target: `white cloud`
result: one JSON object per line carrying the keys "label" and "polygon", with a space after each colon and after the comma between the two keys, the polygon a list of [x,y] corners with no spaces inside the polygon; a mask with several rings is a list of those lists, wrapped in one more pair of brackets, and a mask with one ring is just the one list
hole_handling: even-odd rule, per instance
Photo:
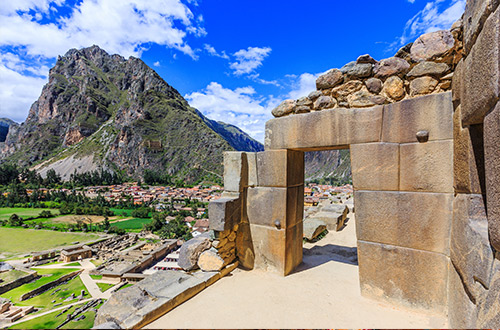
{"label": "white cloud", "polygon": [[242,49],[233,54],[236,58],[236,62],[230,63],[230,68],[234,70],[233,73],[236,75],[249,74],[262,65],[263,60],[268,56],[272,49],[269,47],[260,48],[258,47],[248,47],[246,50]]}
{"label": "white cloud", "polygon": [[416,0],[406,0],[409,2],[413,4],[415,1]]}
{"label": "white cloud", "polygon": [[212,81],[204,90],[185,95],[191,106],[195,107],[210,119],[236,125],[257,140],[263,142],[265,129],[265,122],[272,118],[271,111],[278,103],[279,101],[271,97],[267,98],[258,95],[252,86],[233,89],[225,88],[220,84]]}
{"label": "white cloud", "polygon": [[249,86],[241,88],[231,89],[225,88],[220,84],[216,82],[211,82],[204,90],[185,95],[186,100],[210,119],[226,122],[237,126],[246,132],[256,140],[263,142],[265,130],[265,122],[272,118],[271,110],[284,100],[288,98],[296,99],[303,96],[307,96],[311,91],[315,90],[315,83],[316,79],[320,74],[303,73],[299,76],[295,75],[286,75],[292,82],[286,86],[290,86],[290,91],[277,97],[270,95],[266,97],[258,94],[253,87]]}
{"label": "white cloud", "polygon": [[[298,77],[298,81],[292,84],[293,89],[289,92],[288,97],[292,99],[297,99],[301,97],[306,96],[312,91],[316,90],[316,80],[321,73],[315,74],[307,73],[303,73]],[[297,76],[293,75],[289,75],[290,77],[297,78]]]}
{"label": "white cloud", "polygon": [[214,47],[209,44],[204,44],[204,48],[207,53],[212,56],[219,57],[225,59],[229,59],[229,56],[225,53],[227,52],[223,51],[220,53],[217,52]]}
{"label": "white cloud", "polygon": [[422,34],[445,29],[449,29],[453,23],[461,17],[465,9],[466,0],[453,0],[446,6],[445,0],[435,0],[427,3],[424,8],[407,22],[402,36],[397,41],[390,46],[391,50],[397,47],[403,46],[417,37]]}
{"label": "white cloud", "polygon": [[159,61],[157,61],[153,63],[153,66],[158,67],[162,66],[161,65]]}
{"label": "white cloud", "polygon": [[45,78],[34,77],[26,76],[8,68],[5,64],[0,63],[0,117],[6,117],[19,122],[23,122],[26,118],[27,113],[30,107],[40,94],[43,86],[46,82]]}

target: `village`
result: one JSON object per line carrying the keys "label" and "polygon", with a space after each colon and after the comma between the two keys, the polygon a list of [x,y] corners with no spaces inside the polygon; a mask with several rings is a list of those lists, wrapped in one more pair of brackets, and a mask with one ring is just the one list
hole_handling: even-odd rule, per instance
{"label": "village", "polygon": [[[173,270],[178,271],[184,270],[179,265],[179,251],[184,242],[183,238],[165,239],[152,232],[143,229],[127,232],[121,236],[103,232],[88,238],[88,233],[72,233],[81,235],[81,240],[47,250],[31,251],[23,256],[11,257],[0,263],[0,328],[90,328],[100,306],[116,292],[148,277],[157,272]],[[222,187],[216,185],[204,188],[197,186],[190,188],[177,188],[160,186],[152,187],[142,187],[133,182],[121,185],[84,187],[79,192],[92,200],[100,196],[110,203],[117,203],[129,200],[138,208],[143,207],[154,208],[157,213],[169,208],[184,213],[184,222],[189,228],[191,236],[213,235],[209,228],[208,211],[206,205],[209,201],[220,199],[222,194]],[[308,184],[304,190],[305,217],[304,234],[306,240],[316,240],[326,230],[339,230],[344,224],[348,212],[353,210],[351,185],[336,187],[328,185]],[[203,207],[194,207],[186,206],[186,200],[199,202]],[[26,234],[46,232],[44,230],[23,229]],[[41,189],[37,192],[43,194],[53,193],[55,189]],[[338,205],[334,211],[329,204],[343,202],[348,204],[342,206]],[[318,220],[323,214],[324,225],[316,226]],[[175,217],[166,215],[165,222],[173,221]],[[309,218],[314,228],[309,229],[307,217]],[[26,193],[33,194],[34,190]],[[322,212],[323,209],[331,212]]]}

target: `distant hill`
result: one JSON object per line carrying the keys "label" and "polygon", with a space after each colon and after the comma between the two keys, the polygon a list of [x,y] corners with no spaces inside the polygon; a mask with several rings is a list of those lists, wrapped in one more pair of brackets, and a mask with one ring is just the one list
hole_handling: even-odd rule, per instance
{"label": "distant hill", "polygon": [[191,183],[207,178],[220,177],[223,172],[223,151],[237,150],[242,151],[262,151],[264,146],[236,127],[225,123],[212,121],[190,106],[182,96],[141,60],[133,57],[126,59],[119,55],[110,55],[96,45],[79,50],[72,49],[58,59],[54,67],[50,70],[48,83],[44,86],[40,98],[32,105],[27,120],[15,130],[8,133],[7,141],[0,145],[0,162],[15,163],[22,167],[33,167],[43,174],[52,167],[67,180],[74,171],[81,173],[100,168],[125,174],[133,178],[141,178],[146,169],[167,174],[176,179]]}
{"label": "distant hill", "polygon": [[305,178],[306,182],[323,180],[327,179],[331,182],[335,182],[342,184],[350,182],[351,178],[351,173],[350,154],[349,150],[329,150],[325,151],[305,152]]}
{"label": "distant hill", "polygon": [[17,125],[15,122],[7,118],[0,118],[0,142],[4,142],[6,139],[9,129],[10,126]]}

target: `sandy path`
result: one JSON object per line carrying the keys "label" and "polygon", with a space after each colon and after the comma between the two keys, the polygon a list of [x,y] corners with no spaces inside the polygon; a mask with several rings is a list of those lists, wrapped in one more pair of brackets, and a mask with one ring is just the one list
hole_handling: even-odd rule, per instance
{"label": "sandy path", "polygon": [[[220,280],[196,296],[147,326],[146,328],[295,328],[436,328],[446,328],[447,322],[443,315],[425,314],[398,308],[362,297],[360,293],[358,270],[355,254],[356,241],[354,220],[350,220],[342,232],[333,232],[316,244],[305,244],[304,249],[304,262],[294,274],[284,277],[260,271],[245,271],[237,269],[231,275]],[[338,256],[339,249],[344,256]]]}

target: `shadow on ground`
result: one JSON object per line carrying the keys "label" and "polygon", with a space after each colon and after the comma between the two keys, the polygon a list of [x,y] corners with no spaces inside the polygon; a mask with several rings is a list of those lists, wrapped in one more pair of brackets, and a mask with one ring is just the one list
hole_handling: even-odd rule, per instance
{"label": "shadow on ground", "polygon": [[333,244],[329,244],[322,246],[315,246],[311,248],[303,248],[303,263],[292,273],[297,273],[303,271],[316,267],[331,261],[344,263],[357,266],[358,264],[357,251],[357,247],[351,247],[341,246]]}

